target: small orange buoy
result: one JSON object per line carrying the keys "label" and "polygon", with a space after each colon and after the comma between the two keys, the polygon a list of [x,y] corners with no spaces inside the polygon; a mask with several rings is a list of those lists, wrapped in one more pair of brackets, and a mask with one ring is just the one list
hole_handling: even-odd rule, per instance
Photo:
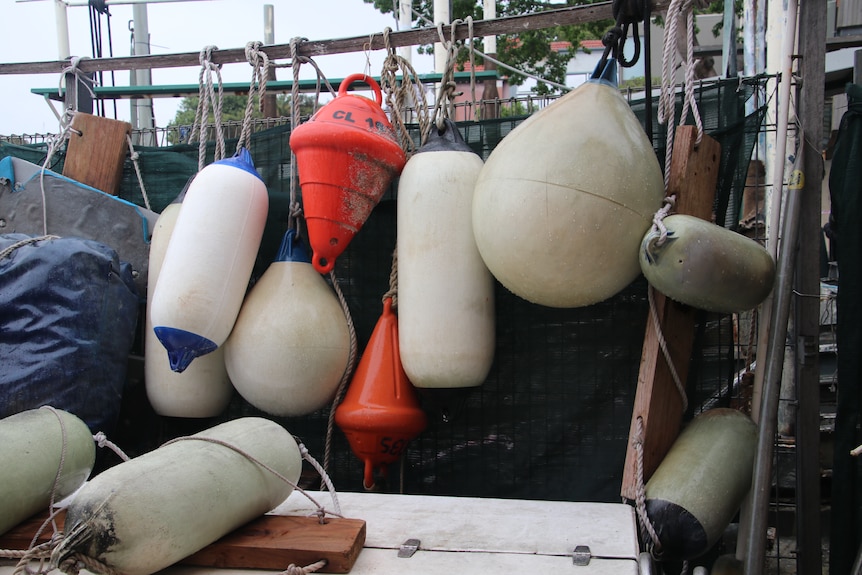
{"label": "small orange buoy", "polygon": [[[291,133],[290,145],[295,154],[303,200],[303,209],[313,254],[312,263],[319,273],[327,273],[333,269],[336,260],[362,226],[394,177],[398,175],[406,162],[406,156],[381,105],[382,97],[379,85],[371,78],[363,74],[353,74],[344,79],[336,97]],[[362,81],[372,88],[375,99],[371,100],[362,96],[347,94],[347,87],[355,81]]]}
{"label": "small orange buoy", "polygon": [[387,465],[398,460],[407,443],[423,431],[427,425],[427,417],[420,407],[416,393],[401,364],[399,351],[397,318],[393,312],[391,298],[386,298],[381,316],[376,324],[344,399],[336,409],[335,421],[345,434],[355,455],[364,462],[364,487],[369,490],[373,485],[373,470],[379,466],[385,475]]}

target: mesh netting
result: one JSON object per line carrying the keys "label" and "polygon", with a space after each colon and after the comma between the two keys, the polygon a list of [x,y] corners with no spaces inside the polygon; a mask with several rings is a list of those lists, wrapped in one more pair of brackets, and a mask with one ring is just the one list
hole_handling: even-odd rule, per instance
{"label": "mesh netting", "polygon": [[[448,421],[426,403],[431,416],[428,429],[409,445],[401,464],[390,471],[385,490],[429,494],[618,502],[648,307],[646,283],[642,276],[613,298],[585,308],[553,309],[531,304],[496,284],[496,358],[486,382],[464,394]],[[736,225],[751,151],[763,120],[762,107],[746,115],[744,106],[758,87],[758,81],[742,82],[735,80],[704,85],[697,91],[705,130],[723,146],[715,220],[730,226]],[[397,182],[388,191],[337,262],[336,273],[354,319],[361,353],[382,310],[381,297],[387,291],[396,239]],[[729,383],[741,365],[735,357],[732,318],[703,312],[698,319],[693,363],[689,371],[690,417],[708,400],[712,406],[728,402]],[[216,419],[188,420],[159,417],[148,407],[142,379],[130,381],[116,442],[132,456],[153,449],[165,441],[238,416],[263,414],[236,396],[226,412]],[[255,132],[249,145],[256,166],[268,187],[271,201],[269,219],[254,274],[264,273],[287,226],[290,185],[289,125]],[[197,145],[136,149],[152,209],[159,211],[173,200],[197,169]],[[524,117],[517,117],[458,124],[465,141],[484,158]],[[335,428],[330,474],[339,490],[361,490],[363,467],[352,454],[343,434]],[[305,443],[313,455],[322,459],[329,409],[306,416],[278,420]],[[0,157],[14,155],[39,164],[44,160],[45,146],[18,146],[0,143]],[[133,167],[127,161],[120,196],[140,205],[142,196]],[[656,151],[663,166],[665,134],[654,118]],[[634,112],[643,119],[644,100],[632,102]],[[51,163],[54,171],[62,171],[62,153]],[[227,141],[227,150],[234,150],[237,141]],[[656,100],[650,107],[655,118]]]}

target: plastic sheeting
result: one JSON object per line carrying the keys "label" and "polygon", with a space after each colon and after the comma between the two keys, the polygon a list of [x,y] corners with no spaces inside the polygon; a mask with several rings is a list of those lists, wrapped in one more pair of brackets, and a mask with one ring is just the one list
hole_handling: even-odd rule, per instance
{"label": "plastic sheeting", "polygon": [[0,254],[15,245],[0,261],[0,418],[29,409],[50,405],[77,415],[95,432],[110,433],[118,419],[125,380],[128,355],[134,339],[139,306],[139,299],[129,264],[121,263],[114,249],[95,241],[76,238],[45,239],[29,243],[22,243],[32,237],[24,234],[0,235]]}

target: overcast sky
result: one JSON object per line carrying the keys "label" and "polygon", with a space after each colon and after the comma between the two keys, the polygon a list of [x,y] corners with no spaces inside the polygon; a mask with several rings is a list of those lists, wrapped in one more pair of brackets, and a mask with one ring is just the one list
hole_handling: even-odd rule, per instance
{"label": "overcast sky", "polygon": [[[387,27],[398,29],[392,16],[382,14],[362,0],[200,0],[149,4],[147,10],[152,54],[198,52],[206,46],[214,45],[221,49],[244,48],[248,41],[264,41],[264,5],[274,5],[275,43],[286,44],[296,36],[317,40],[351,37],[381,32]],[[21,1],[0,0],[0,20],[4,25],[0,40],[0,62],[33,62],[58,60],[58,47],[54,0]],[[52,88],[59,85],[59,74],[0,75],[0,134],[53,133],[59,128],[57,120],[42,97],[31,93],[32,88]],[[379,75],[385,53],[382,49],[366,53],[315,57],[316,62],[328,78],[341,78],[353,73],[365,73],[369,58],[371,75]],[[72,56],[92,57],[89,11],[88,6],[71,6],[67,8],[70,48]],[[109,5],[113,56],[130,55],[130,28],[133,10],[130,5]],[[153,85],[198,83],[199,66],[182,68],[153,70]],[[157,126],[165,126],[174,116],[179,99],[159,98],[155,100],[155,117]],[[252,68],[246,63],[224,65],[222,72],[224,82],[249,82]],[[417,56],[414,49],[413,64],[419,74],[433,72],[433,62],[430,58]],[[129,121],[129,100],[119,100],[118,119]],[[115,73],[114,85],[129,85],[129,71]],[[103,55],[107,55],[108,23],[102,16]],[[314,77],[311,66],[302,66],[302,78]],[[280,69],[279,79],[291,79],[290,69]],[[113,116],[113,105],[106,107]]]}

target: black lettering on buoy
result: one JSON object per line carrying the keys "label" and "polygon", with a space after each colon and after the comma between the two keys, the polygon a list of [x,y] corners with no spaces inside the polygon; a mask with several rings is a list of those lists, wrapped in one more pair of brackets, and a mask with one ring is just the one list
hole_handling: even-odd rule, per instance
{"label": "black lettering on buoy", "polygon": [[355,123],[355,121],[352,117],[352,112],[348,111],[340,110],[335,110],[332,115],[333,119],[342,120],[352,123]]}

